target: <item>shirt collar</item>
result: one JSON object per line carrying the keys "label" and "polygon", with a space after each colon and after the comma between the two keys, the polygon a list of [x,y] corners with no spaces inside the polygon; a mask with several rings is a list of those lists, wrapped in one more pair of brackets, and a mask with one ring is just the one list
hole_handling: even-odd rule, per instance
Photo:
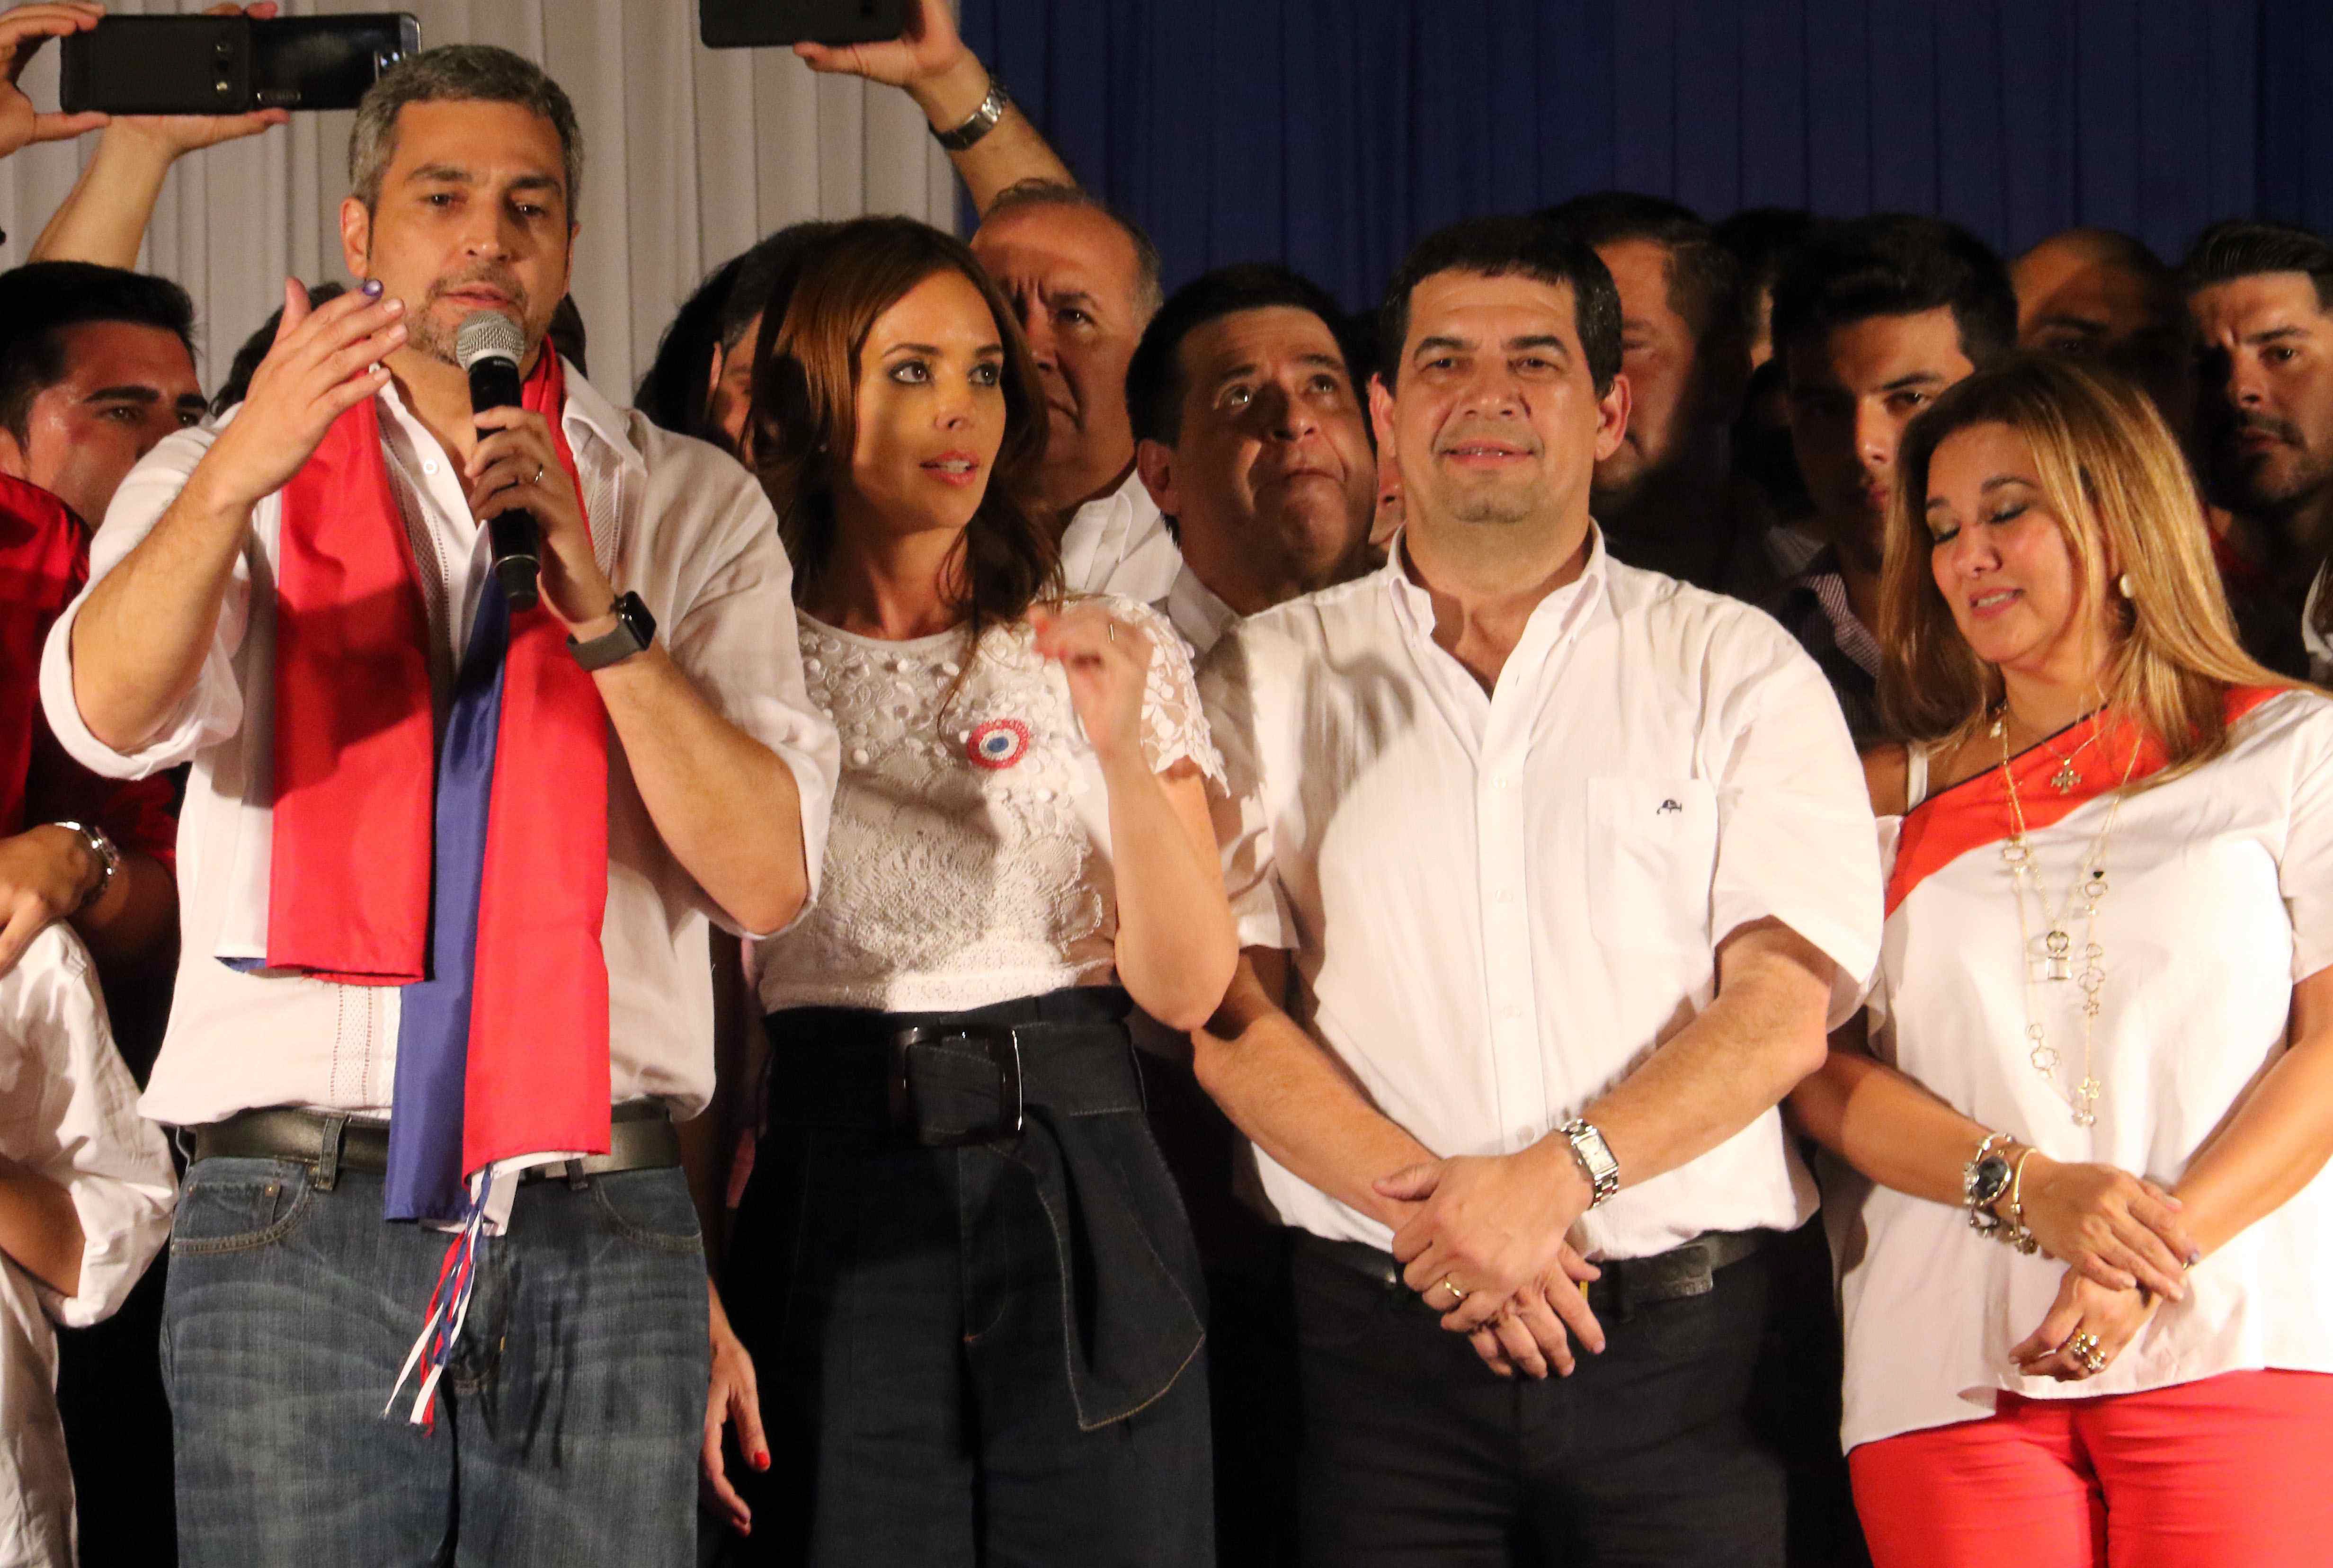
{"label": "shirt collar", "polygon": [[[1196,652],[1203,657],[1231,626],[1239,620],[1241,616],[1207,587],[1186,563],[1180,570],[1162,608],[1172,624],[1195,646]],[[1204,632],[1204,640],[1193,637],[1193,631]]]}
{"label": "shirt collar", "polygon": [[1801,578],[1811,590],[1830,628],[1834,645],[1868,676],[1877,677],[1883,654],[1873,633],[1854,613],[1837,553],[1828,547],[1807,566]]}
{"label": "shirt collar", "polygon": [[[570,361],[564,361],[566,403],[562,424],[571,448],[581,446],[577,438],[585,436],[603,447],[618,465],[645,474],[646,461],[629,438],[626,415],[609,402]],[[385,410],[411,440],[423,428],[391,380],[379,395]],[[577,462],[585,461],[579,449]]]}
{"label": "shirt collar", "polygon": [[[1548,593],[1533,610],[1526,623],[1525,639],[1532,638],[1551,623],[1555,637],[1573,629],[1588,612],[1604,602],[1608,585],[1610,560],[1600,527],[1590,518],[1589,529],[1589,555],[1579,576],[1572,582]],[[1435,621],[1431,595],[1412,575],[1406,563],[1406,528],[1397,530],[1387,544],[1386,564],[1378,572],[1406,629],[1414,636],[1431,642]]]}

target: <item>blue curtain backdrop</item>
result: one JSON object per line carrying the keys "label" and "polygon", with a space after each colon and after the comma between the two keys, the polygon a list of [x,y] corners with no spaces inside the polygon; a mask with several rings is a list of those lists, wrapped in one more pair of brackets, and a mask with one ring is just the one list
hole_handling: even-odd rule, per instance
{"label": "blue curtain backdrop", "polygon": [[1439,224],[1473,213],[1533,208],[1585,190],[1618,186],[1668,195],[1714,218],[1748,205],[1802,206],[1827,216],[1898,208],[1954,217],[2010,253],[2075,223],[2129,229],[2175,260],[2201,226],[2220,216],[2258,213],[2333,228],[2333,0],[962,0],[964,32],[1086,182],[1135,215],[1158,239],[1172,284],[1233,259],[1284,258],[1356,306],[1374,303],[1406,245]]}

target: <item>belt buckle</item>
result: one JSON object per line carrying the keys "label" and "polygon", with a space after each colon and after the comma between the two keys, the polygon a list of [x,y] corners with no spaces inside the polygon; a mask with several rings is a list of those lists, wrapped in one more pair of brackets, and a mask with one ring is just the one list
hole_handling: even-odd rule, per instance
{"label": "belt buckle", "polygon": [[[1019,1136],[1023,1130],[1025,1107],[1017,1033],[1012,1026],[986,1022],[967,1022],[944,1025],[917,1025],[899,1030],[892,1035],[888,1079],[889,1106],[893,1127],[913,1133],[920,1146],[936,1149],[962,1148]],[[915,1048],[958,1041],[974,1044],[986,1055],[998,1074],[999,1115],[994,1121],[954,1134],[930,1133],[918,1125],[909,1073],[910,1053]]]}

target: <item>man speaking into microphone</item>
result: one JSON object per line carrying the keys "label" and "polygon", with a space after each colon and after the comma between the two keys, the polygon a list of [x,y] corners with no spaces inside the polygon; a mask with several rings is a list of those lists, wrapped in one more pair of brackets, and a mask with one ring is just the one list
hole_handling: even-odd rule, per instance
{"label": "man speaking into microphone", "polygon": [[[520,368],[526,346],[519,326],[510,317],[494,310],[480,310],[465,318],[456,334],[457,361],[467,376],[475,412],[523,406],[524,384]],[[493,571],[513,611],[532,609],[539,599],[540,534],[533,515],[514,507],[497,514],[487,524]]]}
{"label": "man speaking into microphone", "polygon": [[[713,1085],[706,920],[754,936],[785,927],[812,896],[838,762],[833,733],[805,699],[786,563],[760,487],[728,457],[614,408],[543,344],[573,259],[582,147],[567,95],[526,60],[490,47],[422,52],[382,76],[356,114],[341,233],[358,290],[312,312],[297,284],[245,400],[219,424],[165,440],[125,483],[94,548],[91,586],[58,622],[42,665],[43,699],[60,740],[91,768],[127,777],[193,763],[180,841],[184,938],[172,1021],[141,1109],[194,1134],[165,1318],[183,1561],[191,1565],[425,1562],[688,1564],[707,1378],[707,1284],[673,1125],[706,1105]],[[475,408],[456,340],[481,314],[513,331],[516,395]],[[524,513],[539,534],[539,573],[494,571],[495,520]]]}

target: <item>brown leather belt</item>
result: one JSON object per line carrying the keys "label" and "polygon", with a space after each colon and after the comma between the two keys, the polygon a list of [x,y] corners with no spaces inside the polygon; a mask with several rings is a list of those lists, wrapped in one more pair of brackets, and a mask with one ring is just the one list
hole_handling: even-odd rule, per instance
{"label": "brown leather belt", "polygon": [[[384,1174],[388,1164],[389,1122],[293,1108],[277,1107],[247,1111],[195,1130],[194,1159],[242,1158],[294,1160],[311,1167],[317,1189],[331,1191],[341,1173]],[[658,1101],[627,1101],[611,1109],[611,1151],[533,1168],[522,1173],[522,1183],[562,1178],[576,1185],[594,1175],[677,1166],[680,1160],[679,1140],[666,1107]]]}

